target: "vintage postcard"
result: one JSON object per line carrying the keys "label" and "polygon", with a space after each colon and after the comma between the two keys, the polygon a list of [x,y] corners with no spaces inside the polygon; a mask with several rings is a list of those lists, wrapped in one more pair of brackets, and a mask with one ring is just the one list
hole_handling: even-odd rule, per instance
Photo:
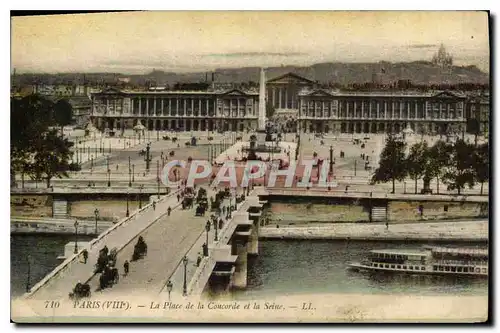
{"label": "vintage postcard", "polygon": [[17,323],[159,323],[219,322],[224,323],[347,323],[480,323],[489,319],[489,183],[490,85],[489,12],[485,11],[251,11],[155,11],[108,13],[11,16],[11,105],[10,172],[11,320]]}

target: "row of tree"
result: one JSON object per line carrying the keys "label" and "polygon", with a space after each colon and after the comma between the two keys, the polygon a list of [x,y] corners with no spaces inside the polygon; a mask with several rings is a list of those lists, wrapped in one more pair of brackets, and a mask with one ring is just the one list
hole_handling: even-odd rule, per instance
{"label": "row of tree", "polygon": [[15,174],[21,174],[23,183],[25,174],[36,181],[45,180],[48,188],[53,177],[68,177],[67,172],[80,169],[77,165],[70,163],[72,153],[70,149],[74,144],[63,137],[63,127],[72,121],[72,108],[70,103],[64,99],[54,103],[38,95],[30,95],[23,98],[11,98],[11,140],[10,144],[11,158],[11,181],[15,182]]}
{"label": "row of tree", "polygon": [[430,182],[435,178],[437,182],[437,192],[439,193],[439,181],[447,185],[447,190],[457,190],[459,196],[467,184],[471,189],[476,183],[481,183],[481,195],[483,191],[483,184],[489,180],[489,144],[485,143],[479,145],[466,142],[460,138],[453,143],[448,143],[440,140],[430,147],[426,141],[419,142],[411,146],[408,152],[404,141],[393,136],[389,136],[380,158],[380,163],[372,178],[372,184],[392,181],[392,192],[395,193],[395,181],[402,181],[409,177],[415,181],[415,193],[417,193],[417,181],[423,179],[423,186],[422,193],[430,193]]}

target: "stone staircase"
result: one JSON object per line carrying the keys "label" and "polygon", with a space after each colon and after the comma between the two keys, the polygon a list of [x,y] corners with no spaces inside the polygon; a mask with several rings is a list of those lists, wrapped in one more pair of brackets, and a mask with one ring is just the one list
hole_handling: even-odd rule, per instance
{"label": "stone staircase", "polygon": [[371,210],[371,221],[386,221],[387,219],[387,207],[383,206],[373,206]]}
{"label": "stone staircase", "polygon": [[66,200],[62,199],[54,199],[53,202],[53,217],[56,218],[66,218],[68,215],[68,204]]}

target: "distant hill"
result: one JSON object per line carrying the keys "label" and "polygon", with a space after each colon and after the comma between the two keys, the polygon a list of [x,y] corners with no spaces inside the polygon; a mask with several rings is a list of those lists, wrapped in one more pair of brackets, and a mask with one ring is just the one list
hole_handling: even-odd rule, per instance
{"label": "distant hill", "polygon": [[[452,66],[443,68],[426,61],[415,61],[417,62],[397,63],[384,62],[372,63],[321,63],[305,67],[292,66],[272,67],[266,69],[267,78],[272,78],[286,73],[291,72],[322,83],[335,83],[343,85],[357,83],[362,83],[375,81],[383,84],[387,84],[400,80],[409,80],[416,84],[446,84],[469,83],[489,84],[489,74],[481,71],[475,66]],[[52,74],[25,74],[17,75],[15,79],[16,83],[27,84],[36,80],[46,83],[69,83],[73,82],[82,83],[84,75],[87,82],[113,83],[120,77],[129,77],[132,83],[142,85],[150,82],[157,85],[172,85],[176,83],[197,82],[204,82],[206,78],[211,82],[211,75],[204,72],[190,73],[182,73],[164,72],[160,70],[156,70],[150,73],[141,75],[131,75],[116,73],[92,73],[88,74],[76,73]],[[252,81],[259,82],[259,67],[245,67],[243,68],[231,68],[215,70],[216,81],[239,83]]]}

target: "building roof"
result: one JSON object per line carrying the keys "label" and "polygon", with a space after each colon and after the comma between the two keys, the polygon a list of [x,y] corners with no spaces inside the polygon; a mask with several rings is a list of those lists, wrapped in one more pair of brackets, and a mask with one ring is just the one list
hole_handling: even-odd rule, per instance
{"label": "building roof", "polygon": [[418,97],[435,98],[439,97],[444,98],[466,98],[461,94],[456,92],[446,91],[437,91],[425,92],[408,90],[404,91],[344,91],[329,89],[316,89],[312,90],[308,89],[304,89],[299,92],[299,96],[306,96],[347,97],[351,96],[368,97]]}
{"label": "building roof", "polygon": [[430,250],[422,249],[382,249],[378,250],[374,250],[370,251],[371,253],[382,254],[398,255],[419,256],[423,256],[428,255],[430,254]]}
{"label": "building roof", "polygon": [[248,89],[250,90],[236,89],[232,88],[228,89],[197,91],[191,91],[169,90],[149,91],[151,90],[122,90],[114,87],[110,87],[103,90],[93,94],[96,95],[232,95],[259,95],[255,90]]}
{"label": "building roof", "polygon": [[312,84],[316,83],[312,80],[306,78],[294,73],[290,72],[285,74],[284,74],[274,78],[270,79],[267,80],[266,83],[274,83],[277,81],[286,81],[300,83]]}

